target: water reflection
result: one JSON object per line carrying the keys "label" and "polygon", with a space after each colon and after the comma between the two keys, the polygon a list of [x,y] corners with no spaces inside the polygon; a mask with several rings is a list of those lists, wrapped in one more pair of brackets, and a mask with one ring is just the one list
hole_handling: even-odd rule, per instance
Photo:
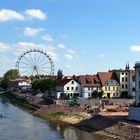
{"label": "water reflection", "polygon": [[103,137],[99,136],[101,137],[95,135],[94,133],[83,131],[76,128],[74,128],[70,126],[62,124],[50,123],[50,125],[49,123],[50,127],[57,131],[59,134],[63,136],[63,139],[68,140],[107,140],[108,138]]}
{"label": "water reflection", "polygon": [[10,104],[6,102],[1,102],[1,99],[0,101],[0,112],[1,114],[6,117],[1,117],[0,122],[0,140],[44,140],[104,140],[104,138],[98,137],[93,133],[89,133],[63,124],[49,123],[43,120],[33,116],[30,114]]}

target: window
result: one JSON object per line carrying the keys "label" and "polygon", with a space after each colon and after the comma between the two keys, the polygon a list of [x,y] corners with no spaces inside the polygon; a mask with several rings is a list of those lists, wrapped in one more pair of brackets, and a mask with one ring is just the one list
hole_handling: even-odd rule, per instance
{"label": "window", "polygon": [[113,93],[113,96],[115,96],[115,93]]}
{"label": "window", "polygon": [[74,90],[73,86],[72,88],[71,86],[71,90]]}
{"label": "window", "polygon": [[78,87],[76,87],[76,90],[78,90]]}
{"label": "window", "polygon": [[118,92],[118,87],[116,88],[117,90]]}
{"label": "window", "polygon": [[127,75],[127,71],[125,74]]}
{"label": "window", "polygon": [[90,90],[90,87],[88,87],[88,90]]}
{"label": "window", "polygon": [[67,90],[69,90],[69,87],[67,87]]}
{"label": "window", "polygon": [[126,83],[127,81],[127,76],[125,79]]}
{"label": "window", "polygon": [[128,86],[127,87],[127,83],[125,86],[126,90]]}
{"label": "window", "polygon": [[110,87],[108,87],[108,90],[110,90]]}
{"label": "window", "polygon": [[124,77],[122,77],[122,82],[124,82]]}
{"label": "window", "polygon": [[135,92],[135,88],[132,88],[132,91]]}
{"label": "window", "polygon": [[106,92],[107,91],[107,87],[105,87]]}
{"label": "window", "polygon": [[124,89],[124,85],[122,83],[122,89]]}
{"label": "window", "polygon": [[115,91],[115,87],[113,87],[114,92]]}
{"label": "window", "polygon": [[73,84],[74,84],[74,81],[70,82]]}
{"label": "window", "polygon": [[122,75],[124,75],[124,72],[122,72]]}

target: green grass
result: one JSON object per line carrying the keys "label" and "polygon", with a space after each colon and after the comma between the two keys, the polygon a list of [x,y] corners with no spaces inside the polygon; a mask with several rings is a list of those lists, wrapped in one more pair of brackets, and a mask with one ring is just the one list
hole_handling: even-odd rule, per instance
{"label": "green grass", "polygon": [[27,111],[32,113],[36,111],[37,111],[38,108],[30,104],[26,101],[23,99],[18,98],[14,95],[10,93],[5,94],[1,95],[9,101],[7,102],[9,102],[14,105],[19,107]]}
{"label": "green grass", "polygon": [[55,112],[57,113],[46,114],[48,113],[44,113],[37,115],[40,117],[46,120],[55,121],[61,121],[61,117],[67,116],[67,114],[63,112]]}

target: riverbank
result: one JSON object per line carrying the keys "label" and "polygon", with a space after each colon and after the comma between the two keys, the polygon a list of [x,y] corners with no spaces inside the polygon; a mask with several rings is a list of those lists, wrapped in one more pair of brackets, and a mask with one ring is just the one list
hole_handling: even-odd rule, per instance
{"label": "riverbank", "polygon": [[10,103],[18,107],[31,113],[32,113],[38,110],[38,108],[30,104],[26,101],[23,99],[19,98],[16,96],[10,93],[6,93],[2,95],[0,95],[0,97],[5,99],[6,100]]}
{"label": "riverbank", "polygon": [[97,115],[93,117],[87,113],[83,113],[83,108],[82,106],[78,106],[70,107],[67,105],[55,105],[57,104],[49,105],[44,105],[39,109],[32,105],[26,101],[18,98],[14,95],[5,94],[4,97],[11,103],[27,111],[32,113],[34,115],[41,118],[58,123],[64,123],[78,128],[84,130],[91,132],[95,132],[97,135],[101,135],[108,136],[115,139],[124,140],[136,140],[140,139],[140,123],[128,121],[127,118],[128,112],[109,112],[103,111],[101,112]]}

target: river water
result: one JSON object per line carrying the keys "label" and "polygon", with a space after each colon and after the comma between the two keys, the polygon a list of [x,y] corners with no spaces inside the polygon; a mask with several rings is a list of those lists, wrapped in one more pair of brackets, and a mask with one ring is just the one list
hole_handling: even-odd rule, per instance
{"label": "river water", "polygon": [[39,118],[33,116],[29,113],[19,108],[12,105],[7,102],[2,102],[1,98],[0,101],[0,140],[105,140],[105,138],[97,136],[93,133],[86,132],[72,127],[60,124],[53,123],[47,122]]}

